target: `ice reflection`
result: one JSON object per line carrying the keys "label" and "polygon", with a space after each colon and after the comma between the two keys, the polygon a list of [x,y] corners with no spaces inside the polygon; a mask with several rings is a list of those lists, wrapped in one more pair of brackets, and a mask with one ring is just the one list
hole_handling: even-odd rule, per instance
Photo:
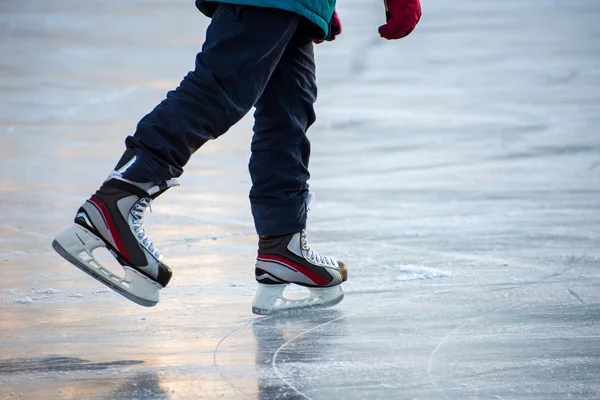
{"label": "ice reflection", "polygon": [[19,373],[47,372],[70,371],[99,370],[107,369],[113,367],[120,367],[141,364],[145,361],[137,360],[127,360],[95,363],[75,357],[50,356],[42,358],[15,358],[0,360],[0,373],[4,374]]}
{"label": "ice reflection", "polygon": [[63,396],[70,398],[134,399],[165,399],[170,398],[170,391],[162,386],[158,372],[151,370],[137,370],[128,368],[145,364],[143,360],[122,360],[103,362],[95,362],[76,357],[53,355],[39,358],[12,358],[0,360],[0,382],[11,382],[13,377],[27,376],[29,381],[36,380],[35,386],[26,382],[9,387],[11,396],[17,396],[28,398],[53,398]]}
{"label": "ice reflection", "polygon": [[262,318],[253,323],[252,330],[257,343],[256,360],[256,369],[258,380],[258,399],[302,398],[307,393],[318,388],[317,382],[325,372],[329,375],[333,373],[331,360],[335,360],[340,344],[347,335],[347,327],[345,323],[344,314],[339,309],[294,313]]}
{"label": "ice reflection", "polygon": [[167,390],[161,387],[159,375],[155,372],[145,371],[137,374],[131,378],[125,380],[117,386],[119,387],[105,397],[105,399],[151,399],[155,400],[162,399],[166,399],[170,398],[170,391]]}

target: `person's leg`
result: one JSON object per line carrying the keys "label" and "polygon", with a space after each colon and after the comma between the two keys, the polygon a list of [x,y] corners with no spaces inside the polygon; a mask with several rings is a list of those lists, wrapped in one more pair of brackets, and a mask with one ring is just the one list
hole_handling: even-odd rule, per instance
{"label": "person's leg", "polygon": [[[197,57],[195,70],[188,74],[177,89],[169,93],[164,101],[139,122],[135,135],[127,139],[128,148],[115,169],[101,187],[78,211],[73,225],[55,238],[53,246],[65,259],[111,288],[139,304],[149,306],[156,304],[159,290],[168,284],[172,274],[159,252],[147,236],[142,224],[144,214],[153,199],[177,183],[173,178],[180,175],[184,166],[195,151],[208,140],[222,135],[252,107],[261,94],[289,41],[295,32],[301,18],[293,13],[275,9],[220,4],[207,33],[203,51]],[[93,255],[94,249],[106,247],[124,268],[124,276],[108,271]]]}
{"label": "person's leg", "polygon": [[301,231],[306,225],[306,208],[305,201],[308,191],[310,143],[305,131],[315,122],[315,114],[313,106],[317,96],[314,55],[312,38],[299,29],[288,44],[264,91],[256,104],[254,135],[252,141],[249,168],[253,185],[249,195],[256,229],[259,235],[278,236]]}
{"label": "person's leg", "polygon": [[[268,314],[288,309],[330,307],[344,299],[341,285],[347,278],[347,266],[331,257],[324,256],[312,250],[308,244],[305,228],[307,211],[310,145],[306,132],[315,120],[313,105],[316,100],[317,92],[312,38],[299,27],[295,35],[289,42],[263,93],[256,104],[255,122],[249,167],[253,184],[250,194],[253,216],[259,239],[255,275],[259,286],[253,302],[253,313]],[[290,283],[308,287],[311,295],[303,299],[289,299],[284,296],[284,290]]]}
{"label": "person's leg", "polygon": [[151,181],[158,183],[179,176],[193,153],[208,140],[219,137],[246,114],[259,98],[273,70],[293,35],[300,20],[297,14],[277,9],[220,4],[206,33],[206,39],[201,52],[197,55],[195,69],[185,77],[178,88],[168,93],[166,99],[140,121],[135,134],[126,140],[128,151],[118,165],[119,168],[135,154],[136,162],[126,170],[125,178],[134,181]]}

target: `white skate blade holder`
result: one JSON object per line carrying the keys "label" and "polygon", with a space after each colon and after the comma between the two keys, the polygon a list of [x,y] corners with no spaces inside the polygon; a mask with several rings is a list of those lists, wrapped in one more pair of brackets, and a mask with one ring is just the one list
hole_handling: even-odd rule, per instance
{"label": "white skate blade holder", "polygon": [[159,291],[163,286],[130,267],[123,266],[124,276],[119,276],[106,268],[94,257],[93,251],[98,248],[106,248],[105,243],[82,226],[74,224],[56,237],[52,244],[54,249],[64,258],[83,271],[120,294],[140,305],[149,307],[156,305],[159,300]]}
{"label": "white skate blade holder", "polygon": [[268,285],[259,283],[259,286],[253,301],[252,311],[256,314],[261,315],[267,315],[281,312],[308,309],[325,308],[333,306],[342,301],[344,294],[341,285],[326,287],[307,287],[310,292],[310,296],[306,298],[300,298],[298,299],[285,297],[283,293],[289,284]]}

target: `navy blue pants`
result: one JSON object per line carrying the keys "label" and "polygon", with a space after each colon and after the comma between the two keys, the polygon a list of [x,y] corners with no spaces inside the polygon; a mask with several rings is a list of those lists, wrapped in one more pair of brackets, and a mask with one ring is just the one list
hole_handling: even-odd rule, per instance
{"label": "navy blue pants", "polygon": [[306,223],[305,198],[308,192],[310,144],[305,132],[315,120],[313,105],[317,95],[312,37],[308,34],[307,21],[297,14],[277,9],[220,4],[206,33],[206,41],[197,57],[194,71],[189,72],[178,88],[168,93],[166,99],[140,121],[134,135],[127,138],[126,146],[137,154],[136,163],[125,172],[125,179],[158,183],[182,174],[183,168],[194,152],[206,142],[222,135],[254,106],[256,107],[249,167],[252,183],[250,198],[257,234],[271,236],[282,235],[302,230]]}

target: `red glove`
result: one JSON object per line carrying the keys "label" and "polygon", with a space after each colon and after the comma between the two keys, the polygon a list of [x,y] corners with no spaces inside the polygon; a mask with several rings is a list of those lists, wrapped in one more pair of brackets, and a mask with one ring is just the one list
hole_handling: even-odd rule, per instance
{"label": "red glove", "polygon": [[[329,41],[333,41],[342,31],[342,27],[341,22],[337,13],[335,9],[332,16],[332,18],[329,24],[330,30],[330,38],[326,40]],[[323,40],[315,40],[314,43],[318,44],[323,42]]]}
{"label": "red glove", "polygon": [[420,0],[384,0],[386,11],[386,17],[387,23],[379,28],[379,32],[382,37],[389,40],[402,38],[410,34],[415,28],[422,14]]}

